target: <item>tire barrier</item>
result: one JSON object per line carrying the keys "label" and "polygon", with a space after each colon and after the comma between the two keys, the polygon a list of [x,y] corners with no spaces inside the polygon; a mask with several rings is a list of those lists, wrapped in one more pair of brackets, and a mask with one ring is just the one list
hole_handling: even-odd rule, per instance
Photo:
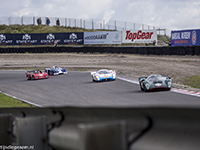
{"label": "tire barrier", "polygon": [[69,53],[118,53],[131,54],[150,55],[200,55],[200,46],[184,46],[170,47],[164,46],[166,47],[136,47],[126,46],[122,47],[118,46],[114,47],[91,47],[81,46],[78,46],[74,47],[32,47],[12,48],[0,48],[0,53],[64,53],[62,52]]}

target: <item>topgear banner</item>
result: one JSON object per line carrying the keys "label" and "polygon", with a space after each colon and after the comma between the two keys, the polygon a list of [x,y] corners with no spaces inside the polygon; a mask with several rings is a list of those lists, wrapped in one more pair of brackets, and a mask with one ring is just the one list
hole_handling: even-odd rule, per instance
{"label": "topgear banner", "polygon": [[151,43],[156,42],[157,44],[157,31],[155,30],[126,30],[122,32],[122,43]]}
{"label": "topgear banner", "polygon": [[200,45],[200,39],[199,41],[200,33],[200,29],[196,30],[186,30],[172,31],[171,34],[171,46],[189,46]]}

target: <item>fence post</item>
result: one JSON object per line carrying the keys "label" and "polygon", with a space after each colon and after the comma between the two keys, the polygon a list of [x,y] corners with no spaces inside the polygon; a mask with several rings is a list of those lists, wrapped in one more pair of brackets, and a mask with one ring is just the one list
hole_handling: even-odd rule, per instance
{"label": "fence post", "polygon": [[74,19],[74,25],[76,28],[76,19]]}
{"label": "fence post", "polygon": [[67,18],[65,18],[65,27],[67,27]]}
{"label": "fence post", "polygon": [[82,28],[82,19],[80,19],[80,28]]}
{"label": "fence post", "polygon": [[83,26],[84,25],[83,29],[84,28],[85,30],[85,20],[84,20],[83,24],[84,22]]}
{"label": "fence post", "polygon": [[33,25],[35,25],[35,16],[33,16]]}
{"label": "fence post", "polygon": [[126,29],[126,21],[125,23],[125,31]]}
{"label": "fence post", "polygon": [[8,19],[8,25],[10,25],[10,21],[11,15]]}
{"label": "fence post", "polygon": [[114,23],[115,24],[114,27],[115,25],[115,30],[117,30],[116,20]]}
{"label": "fence post", "polygon": [[23,25],[23,15],[21,18],[21,25]]}
{"label": "fence post", "polygon": [[93,18],[92,21],[92,30],[94,30]]}

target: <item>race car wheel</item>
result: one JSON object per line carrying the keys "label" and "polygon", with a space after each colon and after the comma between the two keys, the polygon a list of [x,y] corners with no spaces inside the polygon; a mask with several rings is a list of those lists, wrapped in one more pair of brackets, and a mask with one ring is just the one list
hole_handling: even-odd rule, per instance
{"label": "race car wheel", "polygon": [[141,91],[145,91],[144,90],[142,87],[142,86],[140,81],[140,87]]}
{"label": "race car wheel", "polygon": [[147,92],[148,91],[145,86],[144,84],[143,91]]}
{"label": "race car wheel", "polygon": [[46,74],[45,76],[46,80],[48,77]]}
{"label": "race car wheel", "polygon": [[169,91],[172,89],[170,88],[166,89]]}
{"label": "race car wheel", "polygon": [[51,70],[50,75],[54,75],[54,72],[52,71]]}
{"label": "race car wheel", "polygon": [[36,77],[32,76],[32,79],[35,80],[35,78]]}

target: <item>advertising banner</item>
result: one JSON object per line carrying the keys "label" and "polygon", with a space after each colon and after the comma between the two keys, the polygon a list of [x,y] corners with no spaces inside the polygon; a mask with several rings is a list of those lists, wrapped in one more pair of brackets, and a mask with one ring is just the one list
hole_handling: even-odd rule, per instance
{"label": "advertising banner", "polygon": [[122,43],[153,43],[154,39],[157,43],[157,31],[155,30],[126,30],[122,32]]}
{"label": "advertising banner", "polygon": [[171,46],[189,46],[200,45],[200,39],[199,41],[200,35],[200,29],[196,30],[186,30],[172,31],[171,34]]}
{"label": "advertising banner", "polygon": [[121,33],[120,31],[116,31],[110,32],[103,31],[101,32],[84,32],[84,44],[121,44]]}
{"label": "advertising banner", "polygon": [[83,44],[83,32],[78,32],[80,33],[51,33],[31,34],[0,34],[0,45],[53,45],[55,40],[57,43],[62,45],[71,44]]}

